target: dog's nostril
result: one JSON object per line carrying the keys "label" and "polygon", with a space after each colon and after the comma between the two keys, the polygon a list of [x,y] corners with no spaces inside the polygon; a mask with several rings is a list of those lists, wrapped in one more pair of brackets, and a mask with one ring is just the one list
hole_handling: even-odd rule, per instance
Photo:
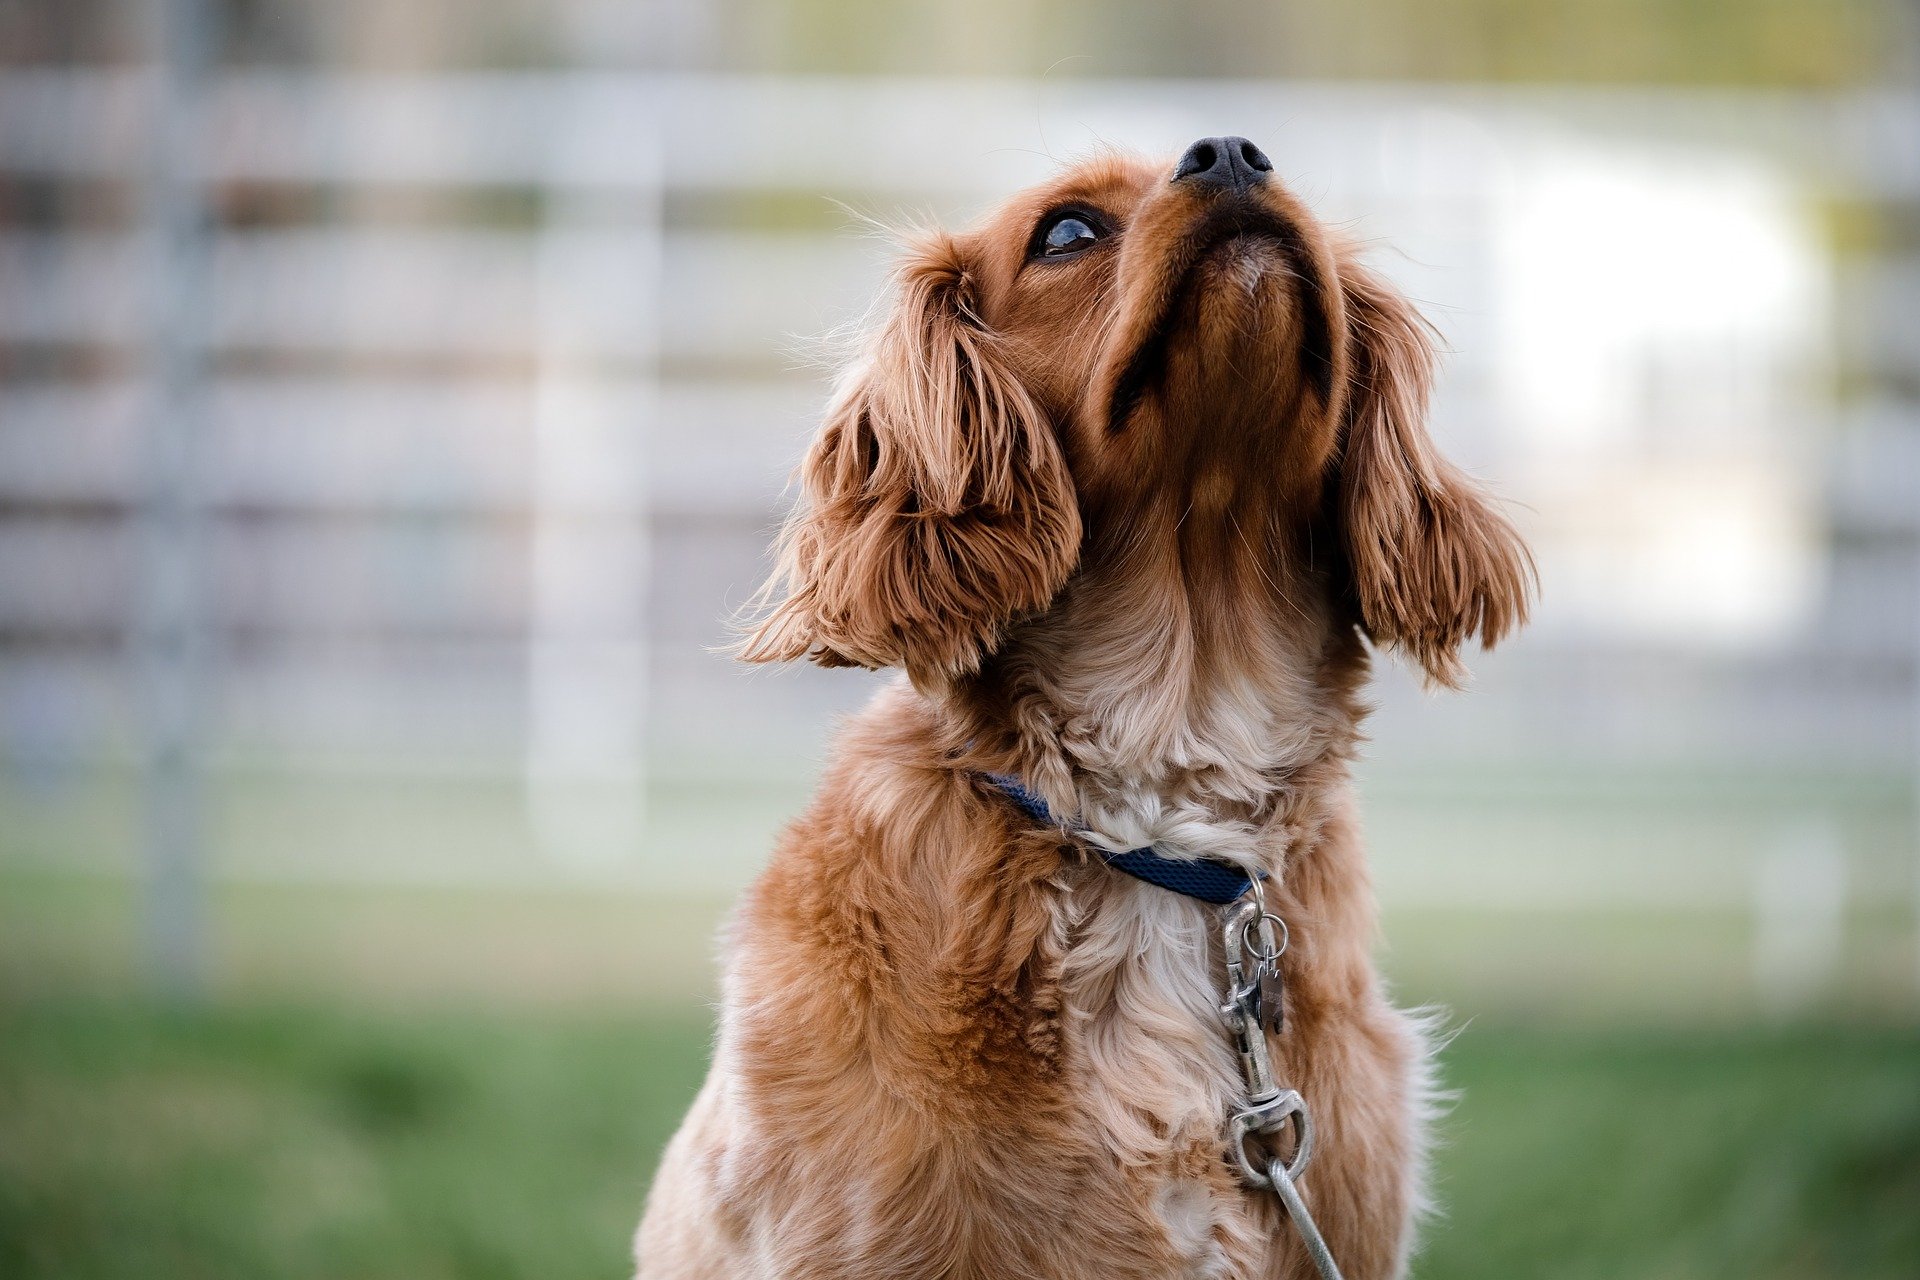
{"label": "dog's nostril", "polygon": [[1176,168],[1174,176],[1175,181],[1213,170],[1218,161],[1218,155],[1210,142],[1202,141],[1189,148],[1181,158]]}
{"label": "dog's nostril", "polygon": [[1249,141],[1242,138],[1239,142],[1241,157],[1249,168],[1261,172],[1268,172],[1272,170],[1272,162],[1260,149]]}

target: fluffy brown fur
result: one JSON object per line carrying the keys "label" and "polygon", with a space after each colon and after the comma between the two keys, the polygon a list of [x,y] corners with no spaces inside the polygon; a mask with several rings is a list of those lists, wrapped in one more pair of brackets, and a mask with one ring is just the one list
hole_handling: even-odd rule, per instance
{"label": "fluffy brown fur", "polygon": [[[900,667],[906,673],[843,729],[827,778],[731,921],[722,1021],[711,1076],[663,1161],[637,1240],[640,1277],[1306,1277],[1309,1265],[1271,1196],[1240,1188],[1224,1161],[1224,1123],[1242,1088],[1216,1005],[1221,976],[1211,909],[1106,869],[1088,845],[1228,860],[1272,873],[1271,900],[1289,923],[1287,1032],[1272,1041],[1277,1076],[1310,1100],[1321,1135],[1305,1192],[1348,1277],[1372,1280],[1402,1271],[1421,1194],[1426,1047],[1419,1023],[1389,1005],[1369,959],[1375,917],[1349,776],[1371,641],[1401,649],[1438,684],[1458,684],[1463,643],[1496,640],[1524,618],[1532,571],[1521,543],[1481,492],[1435,453],[1423,424],[1433,346],[1416,312],[1273,180],[1236,191],[1170,180],[1170,166],[1114,156],[1080,164],[959,236],[934,235],[909,249],[893,313],[844,383],[804,467],[805,501],[789,526],[767,616],[743,646],[747,658]],[[1030,821],[980,777],[1012,772],[1092,835],[1072,840]],[[1081,253],[1036,258],[1037,237],[1066,209],[1102,233]]]}

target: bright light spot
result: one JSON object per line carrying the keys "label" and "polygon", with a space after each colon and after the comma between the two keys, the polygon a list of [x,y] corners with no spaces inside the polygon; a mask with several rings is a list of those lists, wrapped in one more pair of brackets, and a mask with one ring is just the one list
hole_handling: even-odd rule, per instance
{"label": "bright light spot", "polygon": [[1495,401],[1532,472],[1527,485],[1548,586],[1543,613],[1562,624],[1704,643],[1755,644],[1776,636],[1802,617],[1816,587],[1818,556],[1811,510],[1816,494],[1810,442],[1825,365],[1826,294],[1822,252],[1783,184],[1758,163],[1714,153],[1638,149],[1619,153],[1556,137],[1510,168],[1497,204],[1495,309],[1499,318]]}

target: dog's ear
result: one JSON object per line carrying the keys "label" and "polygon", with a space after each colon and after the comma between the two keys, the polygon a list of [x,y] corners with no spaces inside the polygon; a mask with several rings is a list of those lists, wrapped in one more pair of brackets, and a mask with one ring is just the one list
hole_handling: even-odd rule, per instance
{"label": "dog's ear", "polygon": [[1435,362],[1432,329],[1396,288],[1358,264],[1349,252],[1340,265],[1351,371],[1334,497],[1362,627],[1375,643],[1393,646],[1419,663],[1431,683],[1458,688],[1465,676],[1458,649],[1475,635],[1489,648],[1526,619],[1535,578],[1531,557],[1513,526],[1475,482],[1437,453],[1427,431],[1426,415]]}
{"label": "dog's ear", "polygon": [[837,396],[802,468],[803,499],[781,538],[781,567],[763,596],[773,607],[741,645],[740,656],[755,663],[809,657],[823,665],[902,666],[917,680],[949,678],[971,672],[997,645],[1006,624],[1051,602],[1078,560],[1080,524],[1075,493],[1052,426],[1008,365],[978,311],[965,259],[951,238],[934,235],[915,246],[896,274],[896,301],[865,362]]}

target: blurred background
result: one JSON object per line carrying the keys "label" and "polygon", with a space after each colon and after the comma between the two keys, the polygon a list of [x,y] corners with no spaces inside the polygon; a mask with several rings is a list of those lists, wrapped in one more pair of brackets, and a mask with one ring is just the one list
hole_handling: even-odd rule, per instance
{"label": "blurred background", "polygon": [[1452,1010],[1440,1200],[1417,1276],[1912,1277],[1920,1269],[1920,13],[1905,0],[1403,0],[1343,5],[985,0],[0,0],[0,1275],[617,1276],[656,1154],[704,1070],[717,919],[808,791],[836,715],[873,689],[857,672],[749,672],[714,651],[753,585],[827,384],[822,357],[882,287],[890,247],[867,220],[964,219],[1099,143],[1172,155],[1197,136],[1242,132],[1425,307],[1451,347],[1435,421],[1444,446],[1514,501],[1545,581],[1537,623],[1448,698],[1385,666],[1362,781],[1387,928],[1382,960],[1403,998]]}

